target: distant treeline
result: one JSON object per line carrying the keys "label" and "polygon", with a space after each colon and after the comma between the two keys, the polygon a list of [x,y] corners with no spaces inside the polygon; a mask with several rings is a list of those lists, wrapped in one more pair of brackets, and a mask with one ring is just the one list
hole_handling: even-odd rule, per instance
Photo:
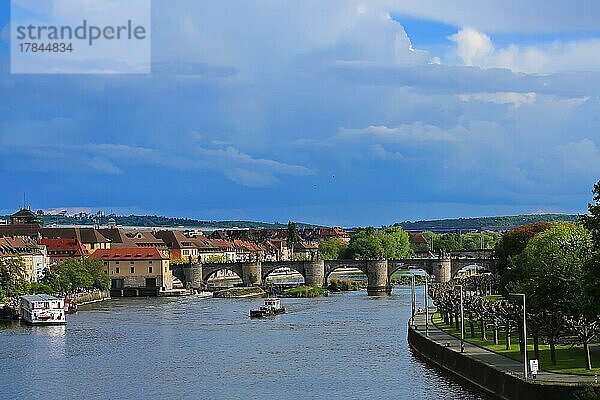
{"label": "distant treeline", "polygon": [[406,230],[410,231],[421,232],[425,231],[442,232],[474,231],[477,230],[493,230],[502,231],[537,222],[568,222],[575,223],[579,221],[579,215],[565,214],[530,214],[528,215],[486,217],[447,219],[438,220],[406,221],[395,224],[395,226],[400,226]]}
{"label": "distant treeline", "polygon": [[[82,218],[58,215],[42,215],[43,226],[49,226],[54,224],[61,225],[92,225],[96,222],[102,226],[106,226],[110,218],[114,219],[117,225],[124,226],[157,227],[178,227],[209,228],[225,229],[236,228],[287,228],[287,224],[246,221],[204,221],[186,218],[175,218],[152,215],[132,215],[126,216],[114,215],[110,215],[98,218]],[[298,228],[317,227],[314,225],[300,223],[295,223]],[[9,215],[2,217],[8,219]]]}

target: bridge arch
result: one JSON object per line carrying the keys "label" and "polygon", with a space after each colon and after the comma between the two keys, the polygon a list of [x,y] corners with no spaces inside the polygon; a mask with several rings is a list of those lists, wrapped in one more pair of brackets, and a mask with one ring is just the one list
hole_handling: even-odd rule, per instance
{"label": "bridge arch", "polygon": [[332,260],[328,261],[325,261],[324,282],[326,284],[330,276],[333,272],[342,268],[351,268],[360,270],[364,275],[368,277],[368,271],[366,261],[358,260]]}
{"label": "bridge arch", "polygon": [[206,283],[211,276],[219,271],[223,270],[227,270],[232,272],[236,274],[243,281],[243,274],[241,265],[238,263],[218,263],[216,264],[204,264],[202,267],[202,280]]}
{"label": "bridge arch", "polygon": [[292,270],[296,272],[301,275],[305,280],[306,278],[305,273],[304,262],[293,261],[287,262],[263,262],[261,266],[261,276],[263,281],[271,274],[276,271],[282,268],[287,268]]}
{"label": "bridge arch", "polygon": [[451,260],[451,276],[452,278],[456,277],[459,271],[466,267],[475,266],[486,271],[490,273],[495,274],[496,271],[495,266],[495,259],[480,259],[460,258],[456,258]]}

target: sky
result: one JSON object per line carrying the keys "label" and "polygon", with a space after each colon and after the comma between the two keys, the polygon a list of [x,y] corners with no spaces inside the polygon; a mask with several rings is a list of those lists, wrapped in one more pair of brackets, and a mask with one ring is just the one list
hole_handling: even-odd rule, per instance
{"label": "sky", "polygon": [[0,1],[0,177],[3,183],[0,198],[0,212],[12,213],[26,201],[33,209],[90,208],[125,214],[154,214],[212,220],[298,221],[339,226],[387,225],[406,220],[548,212],[583,213],[591,200],[591,188],[600,177],[600,1],[492,0],[315,1],[235,1],[153,0],[152,9],[151,74],[130,75],[10,74],[9,1]]}

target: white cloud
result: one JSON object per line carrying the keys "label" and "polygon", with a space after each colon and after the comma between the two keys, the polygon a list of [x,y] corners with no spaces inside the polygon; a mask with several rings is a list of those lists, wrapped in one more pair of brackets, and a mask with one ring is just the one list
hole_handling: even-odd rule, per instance
{"label": "white cloud", "polygon": [[507,68],[515,72],[536,73],[548,74],[564,71],[600,71],[600,38],[591,38],[569,41],[557,41],[539,43],[534,45],[527,45],[511,44],[501,48],[496,47],[488,35],[470,28],[465,28],[447,38],[456,44],[455,53],[466,66],[476,66],[484,68]]}
{"label": "white cloud", "polygon": [[480,65],[482,60],[487,59],[494,51],[494,47],[489,37],[486,35],[471,28],[465,28],[447,38],[457,44],[457,52],[459,56],[463,61],[465,65],[469,66]]}
{"label": "white cloud", "polygon": [[377,141],[388,143],[417,142],[443,142],[456,140],[452,133],[444,131],[435,126],[429,125],[425,125],[420,122],[408,125],[406,124],[392,128],[382,125],[374,126],[370,126],[360,129],[341,128],[336,137],[343,139],[354,139],[371,138]]}
{"label": "white cloud", "polygon": [[511,104],[516,107],[518,107],[524,104],[530,104],[536,101],[537,94],[533,92],[524,93],[512,92],[484,92],[480,93],[470,93],[460,94],[459,97],[463,102],[476,101],[500,104]]}

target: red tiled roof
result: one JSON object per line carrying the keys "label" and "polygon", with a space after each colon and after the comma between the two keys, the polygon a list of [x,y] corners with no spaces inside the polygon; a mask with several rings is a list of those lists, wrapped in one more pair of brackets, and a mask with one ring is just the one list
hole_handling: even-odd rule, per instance
{"label": "red tiled roof", "polygon": [[68,239],[58,238],[52,239],[46,238],[42,238],[40,242],[41,244],[46,246],[49,254],[52,252],[63,251],[67,251],[71,252],[70,255],[79,256],[87,255],[88,251],[79,240],[75,239]]}
{"label": "red tiled roof", "polygon": [[91,259],[110,260],[158,260],[156,259],[166,260],[170,258],[161,253],[157,248],[150,247],[150,248],[137,248],[116,248],[96,250],[90,257]]}

